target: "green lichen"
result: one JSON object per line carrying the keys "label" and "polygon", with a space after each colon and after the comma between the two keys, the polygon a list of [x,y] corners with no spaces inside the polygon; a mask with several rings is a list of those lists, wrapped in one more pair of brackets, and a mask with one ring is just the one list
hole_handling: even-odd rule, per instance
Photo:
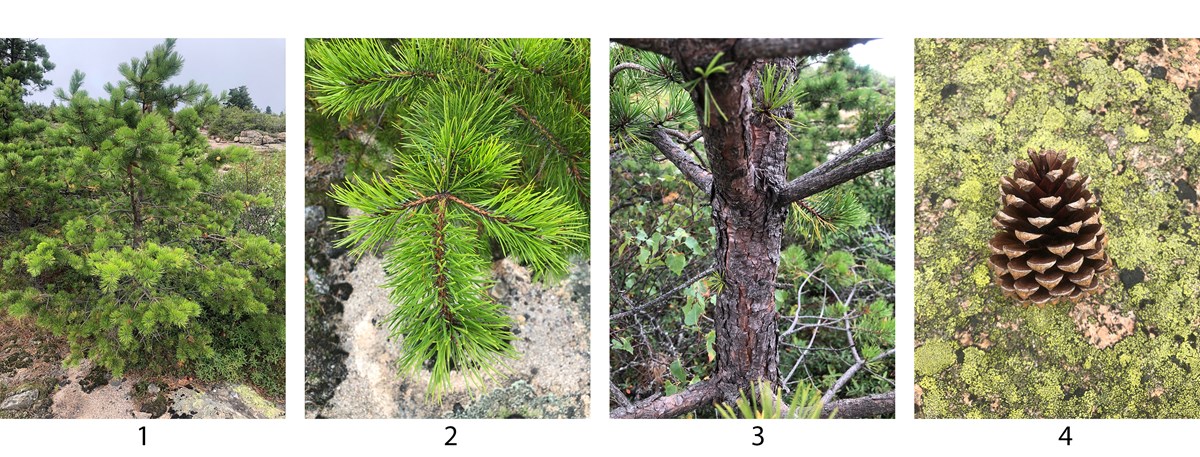
{"label": "green lichen", "polygon": [[[1195,203],[1181,197],[1174,182],[1184,178],[1192,188],[1200,187],[1200,126],[1188,123],[1189,93],[1151,74],[1136,58],[1153,44],[1145,40],[919,40],[916,47],[915,183],[918,227],[915,280],[917,382],[923,392],[917,412],[919,417],[1016,418],[1200,417],[1200,307],[1193,304],[1200,287],[1200,217]],[[999,177],[1012,174],[1012,163],[1030,149],[1059,149],[1078,159],[1080,171],[1092,178],[1091,189],[1100,197],[1103,223],[1110,236],[1108,252],[1116,267],[1106,290],[1073,310],[1074,303],[1040,308],[1019,306],[999,293],[985,265]],[[1075,323],[1082,311],[1103,309],[1113,314],[1134,316],[1134,331],[1103,350],[1090,343],[1087,326]],[[1124,285],[1116,276],[1120,272],[1144,274],[1143,282]]]}
{"label": "green lichen", "polygon": [[268,419],[283,418],[283,411],[273,403],[259,395],[255,390],[244,384],[233,385],[230,390],[234,392],[243,402],[246,406],[263,417]]}
{"label": "green lichen", "polygon": [[914,361],[917,374],[922,375],[932,376],[937,374],[955,363],[956,359],[955,351],[959,348],[956,343],[948,341],[930,341],[916,350],[914,354]]}

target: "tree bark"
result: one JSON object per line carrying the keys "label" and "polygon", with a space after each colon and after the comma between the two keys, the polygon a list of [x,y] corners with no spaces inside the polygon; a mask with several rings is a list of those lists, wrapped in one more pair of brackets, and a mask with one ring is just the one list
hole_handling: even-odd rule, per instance
{"label": "tree bark", "polygon": [[779,385],[778,332],[774,293],[784,224],[789,206],[779,193],[788,185],[786,171],[787,130],[771,116],[791,118],[794,113],[791,104],[768,113],[761,106],[762,88],[757,74],[766,63],[794,72],[798,61],[793,57],[778,57],[784,54],[798,55],[825,53],[855,44],[859,40],[815,40],[794,44],[776,40],[745,40],[738,54],[739,39],[624,39],[617,42],[671,57],[687,78],[700,77],[687,69],[705,68],[718,52],[724,53],[718,64],[729,62],[725,73],[715,73],[689,91],[700,122],[710,169],[706,172],[672,144],[666,134],[660,132],[650,140],[697,186],[709,189],[717,241],[715,267],[722,285],[713,311],[717,368],[712,378],[677,394],[613,411],[613,418],[674,417],[715,401],[734,401],[757,380]]}
{"label": "tree bark", "polygon": [[[711,77],[708,82],[713,98],[727,118],[719,120],[714,108],[709,110],[713,119],[703,120],[705,97],[703,88],[691,92],[703,124],[702,129],[712,174],[712,214],[717,234],[716,262],[723,286],[714,309],[717,386],[725,400],[732,401],[753,381],[762,380],[777,385],[779,378],[774,282],[777,274],[786,207],[775,204],[775,192],[785,181],[787,133],[782,127],[754,108],[755,94],[762,91],[756,74],[763,62],[735,62],[728,74]],[[779,58],[774,64],[794,68],[795,61]],[[686,68],[697,66],[695,62],[687,62]]]}
{"label": "tree bark", "polygon": [[895,391],[886,393],[870,395],[863,397],[843,399],[828,403],[822,408],[822,416],[827,417],[836,411],[834,418],[864,418],[895,415]]}

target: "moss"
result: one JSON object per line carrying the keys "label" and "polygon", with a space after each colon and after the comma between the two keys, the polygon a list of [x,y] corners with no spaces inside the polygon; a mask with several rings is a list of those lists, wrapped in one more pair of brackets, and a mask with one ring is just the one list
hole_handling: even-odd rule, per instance
{"label": "moss", "polygon": [[[1036,417],[1200,417],[1200,308],[1192,304],[1200,283],[1200,221],[1196,205],[1179,197],[1174,182],[1184,178],[1192,188],[1200,187],[1200,127],[1185,122],[1191,97],[1166,81],[1152,78],[1136,57],[1148,47],[1144,40],[967,40],[919,40],[916,49],[915,183],[918,227],[915,280],[916,381],[923,391],[920,417],[1005,418]],[[991,217],[996,209],[996,183],[1028,149],[1059,149],[1078,159],[1080,171],[1092,177],[1092,190],[1101,198],[1102,220],[1110,236],[1109,253],[1119,271],[1141,270],[1145,280],[1125,285],[1113,273],[1106,290],[1080,306],[1134,317],[1134,332],[1104,350],[1090,344],[1086,326],[1077,324],[1073,304],[1026,309],[1005,298],[994,284],[985,265]],[[957,93],[943,97],[942,90],[954,83]],[[948,197],[958,204],[948,209],[941,205]]]}

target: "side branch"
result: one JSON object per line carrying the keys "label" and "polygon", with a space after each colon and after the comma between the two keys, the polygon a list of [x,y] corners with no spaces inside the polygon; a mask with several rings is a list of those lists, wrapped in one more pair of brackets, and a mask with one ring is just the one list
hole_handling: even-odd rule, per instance
{"label": "side branch", "polygon": [[520,106],[514,103],[513,108],[519,115],[533,126],[547,141],[553,148],[563,154],[567,159],[568,170],[577,182],[584,182],[581,172],[576,166],[577,154],[571,152],[544,126],[534,117]]}
{"label": "side branch", "polygon": [[835,168],[822,170],[823,167],[819,167],[787,183],[779,193],[777,204],[785,205],[823,191],[867,173],[892,166],[895,162],[895,147],[893,146],[880,152],[857,160],[846,165]]}
{"label": "side branch", "polygon": [[503,216],[497,216],[495,213],[477,205],[467,202],[452,194],[445,194],[445,198],[446,198],[485,218],[502,223],[508,223],[512,221],[508,218]]}
{"label": "side branch", "polygon": [[677,285],[670,290],[643,304],[635,306],[627,310],[611,315],[609,320],[619,319],[637,312],[657,305],[669,299],[680,291],[688,287],[694,283],[708,276],[716,271],[715,265],[698,273],[682,283]]}
{"label": "side branch", "polygon": [[894,112],[885,122],[870,135],[833,158],[815,168],[811,173],[824,173],[835,168],[839,167],[855,158],[877,144],[887,142],[894,142],[895,132],[895,125],[891,123],[894,118]]}
{"label": "side branch", "polygon": [[672,141],[670,133],[663,129],[656,129],[648,136],[648,141],[652,144],[670,160],[683,174],[687,179],[702,190],[706,194],[710,192],[712,183],[712,177],[710,172],[690,158],[688,154]]}
{"label": "side branch", "polygon": [[843,38],[829,39],[789,39],[769,38],[767,39],[740,39],[734,44],[730,58],[737,60],[750,60],[768,58],[791,57],[805,57],[823,54],[843,49],[869,41],[871,39],[847,39]]}
{"label": "side branch", "polygon": [[720,391],[714,382],[707,380],[691,385],[683,391],[670,396],[654,398],[612,411],[611,417],[615,419],[639,419],[670,418],[684,414],[711,403],[720,397]]}
{"label": "side branch", "polygon": [[621,71],[628,70],[635,70],[640,71],[646,73],[650,73],[650,70],[645,67],[638,64],[629,62],[617,64],[610,72],[610,85],[614,82],[616,77]]}
{"label": "side branch", "polygon": [[893,355],[895,352],[895,347],[876,356],[869,360],[860,360],[852,366],[836,381],[832,387],[825,392],[822,398],[822,404],[828,404],[832,403],[834,398],[839,390],[860,370],[869,363],[871,363]]}

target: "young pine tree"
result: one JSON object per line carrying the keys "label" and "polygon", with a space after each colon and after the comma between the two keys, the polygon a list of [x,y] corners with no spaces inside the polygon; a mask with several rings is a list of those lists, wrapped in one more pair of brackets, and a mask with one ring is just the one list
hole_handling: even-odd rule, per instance
{"label": "young pine tree", "polygon": [[359,255],[381,249],[390,297],[395,306],[385,323],[404,348],[397,365],[401,375],[416,372],[431,361],[431,394],[436,395],[447,387],[450,370],[461,371],[475,387],[500,374],[505,359],[518,356],[511,345],[513,323],[486,292],[491,285],[489,263],[494,255],[513,256],[540,276],[565,272],[569,255],[586,250],[588,189],[588,41],[533,39],[529,40],[321,40],[308,42],[309,131],[316,149],[335,148],[348,153],[346,184],[334,186],[333,199],[362,213],[335,223],[345,234],[339,244]]}
{"label": "young pine tree", "polygon": [[[889,112],[870,125],[870,133],[837,155],[813,154],[803,175],[789,174],[789,148],[792,143],[807,144],[809,150],[824,146],[834,133],[809,124],[815,116],[831,113],[825,109],[837,87],[821,87],[803,73],[810,58],[849,47],[861,40],[833,39],[629,39],[612,49],[610,131],[614,163],[624,156],[669,161],[708,204],[715,246],[707,253],[693,242],[690,257],[677,253],[665,256],[668,268],[686,282],[641,305],[632,304],[625,284],[613,283],[614,316],[631,316],[662,302],[707,275],[715,275],[711,313],[713,333],[707,355],[716,365],[710,376],[665,395],[614,409],[614,418],[668,417],[683,414],[715,401],[733,403],[746,391],[770,392],[780,386],[778,317],[775,290],[785,228],[791,227],[810,239],[831,230],[861,224],[866,215],[863,206],[837,186],[858,176],[894,165],[893,127]],[[659,235],[639,241],[651,250],[659,247],[667,237]],[[683,382],[689,376],[678,363],[671,364],[671,374]],[[696,322],[698,312],[685,310],[685,319]],[[619,342],[613,347],[633,352],[631,345]],[[614,244],[624,246],[629,242],[614,238]],[[649,256],[642,255],[645,265],[652,265]]]}
{"label": "young pine tree", "polygon": [[[240,215],[250,207],[271,204],[268,198],[244,192],[219,192],[216,184],[226,178],[220,167],[246,159],[250,152],[243,148],[211,149],[200,131],[200,117],[192,106],[175,111],[167,106],[184,101],[161,75],[157,83],[125,81],[109,86],[108,98],[94,98],[81,88],[85,75],[76,71],[67,89],[56,92],[60,103],[49,120],[30,121],[18,137],[0,145],[0,301],[14,317],[29,316],[68,340],[72,361],[86,358],[119,376],[131,367],[158,373],[193,373],[207,379],[240,379],[247,376],[273,394],[282,394],[284,312],[282,239],[270,239],[240,221]],[[148,54],[143,62],[180,61],[168,42]]]}

